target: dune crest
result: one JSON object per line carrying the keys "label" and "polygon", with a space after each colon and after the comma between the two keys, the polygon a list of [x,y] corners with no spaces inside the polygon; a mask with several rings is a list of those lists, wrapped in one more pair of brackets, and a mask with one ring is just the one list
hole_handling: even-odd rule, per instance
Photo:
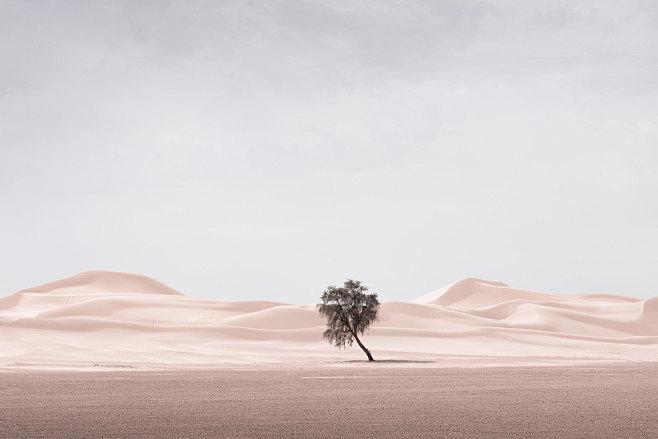
{"label": "dune crest", "polygon": [[473,278],[467,278],[444,287],[412,301],[413,303],[438,305],[461,309],[471,309],[487,307],[509,301],[544,302],[576,302],[580,300],[593,300],[627,302],[635,302],[641,300],[627,296],[615,295],[581,295],[549,294],[517,289],[501,282],[496,282]]}
{"label": "dune crest", "polygon": [[[299,305],[262,301],[228,301],[186,296],[156,280],[136,274],[102,271],[87,271],[68,278],[23,290],[0,300],[0,366],[41,365],[66,365],[81,366],[99,363],[115,363],[145,365],[213,365],[220,363],[244,363],[317,359],[360,359],[362,354],[357,348],[342,353],[321,340],[325,324],[313,305]],[[537,293],[513,288],[503,283],[470,278],[449,285],[410,302],[388,301],[381,303],[380,317],[365,337],[368,347],[381,358],[435,358],[442,355],[517,357],[652,360],[658,359],[658,298],[646,300],[616,295],[568,295]]]}
{"label": "dune crest", "polygon": [[181,295],[183,294],[156,280],[140,274],[103,270],[88,270],[64,279],[58,280],[22,290],[18,293],[30,292],[34,293],[65,294],[94,294],[117,293],[140,294]]}

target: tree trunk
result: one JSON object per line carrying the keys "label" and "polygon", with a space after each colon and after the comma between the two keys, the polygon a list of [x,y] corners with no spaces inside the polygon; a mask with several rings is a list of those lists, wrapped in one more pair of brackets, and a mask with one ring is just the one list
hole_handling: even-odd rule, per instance
{"label": "tree trunk", "polygon": [[368,361],[375,361],[368,349],[363,345],[357,335],[354,332],[354,337],[358,345],[366,354],[368,358]]}

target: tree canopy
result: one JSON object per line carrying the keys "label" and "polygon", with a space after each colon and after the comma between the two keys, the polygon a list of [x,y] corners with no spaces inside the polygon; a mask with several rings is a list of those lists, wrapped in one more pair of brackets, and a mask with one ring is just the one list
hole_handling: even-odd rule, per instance
{"label": "tree canopy", "polygon": [[366,354],[370,362],[375,360],[359,338],[378,317],[378,312],[380,304],[376,293],[367,294],[368,288],[357,281],[349,279],[345,282],[343,287],[329,286],[321,296],[322,303],[316,306],[321,315],[327,318],[327,328],[323,334],[324,339],[335,346],[341,348],[345,348],[352,345],[355,340],[358,345]]}

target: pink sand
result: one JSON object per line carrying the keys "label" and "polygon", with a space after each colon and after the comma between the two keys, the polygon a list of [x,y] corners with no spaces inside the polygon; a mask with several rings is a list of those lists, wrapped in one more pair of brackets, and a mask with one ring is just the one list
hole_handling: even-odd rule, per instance
{"label": "pink sand", "polygon": [[[186,296],[155,280],[141,275],[104,271],[89,271],[65,279],[26,289],[0,300],[0,367],[72,367],[76,368],[128,365],[132,367],[198,366],[292,361],[308,363],[366,358],[357,346],[347,351],[339,351],[322,340],[323,322],[312,305],[295,305],[265,301],[226,301]],[[461,359],[465,362],[485,363],[488,358],[495,362],[507,359],[510,364],[523,357],[525,364],[536,362],[606,360],[655,361],[658,357],[658,298],[646,300],[618,295],[553,295],[515,289],[501,283],[475,279],[464,279],[410,302],[388,301],[382,304],[379,320],[363,339],[376,359],[454,359]]]}

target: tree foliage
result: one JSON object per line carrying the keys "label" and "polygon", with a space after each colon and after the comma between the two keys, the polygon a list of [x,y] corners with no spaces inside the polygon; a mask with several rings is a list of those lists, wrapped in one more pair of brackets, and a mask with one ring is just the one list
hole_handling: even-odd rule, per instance
{"label": "tree foliage", "polygon": [[323,334],[324,339],[335,346],[341,348],[345,348],[352,345],[354,341],[363,349],[369,360],[373,361],[372,356],[359,339],[359,335],[363,335],[370,325],[377,320],[380,303],[376,293],[367,294],[368,288],[359,282],[350,279],[345,282],[343,287],[329,286],[321,296],[322,303],[317,305],[318,312],[327,319],[327,328]]}

